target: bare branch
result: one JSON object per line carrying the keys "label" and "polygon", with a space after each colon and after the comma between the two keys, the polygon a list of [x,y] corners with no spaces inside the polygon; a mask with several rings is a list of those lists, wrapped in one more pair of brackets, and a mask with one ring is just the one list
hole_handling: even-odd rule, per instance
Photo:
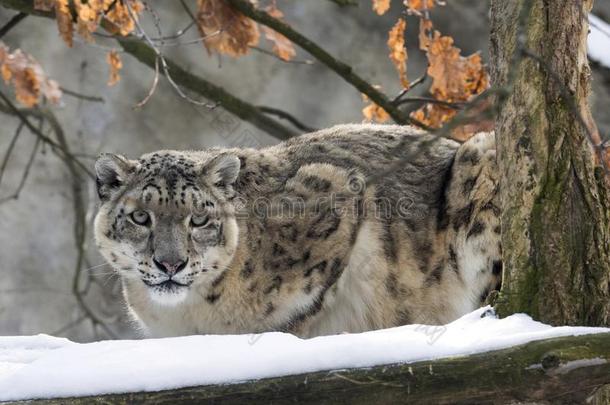
{"label": "bare branch", "polygon": [[5,35],[20,22],[28,16],[28,14],[21,12],[11,18],[4,26],[0,28],[0,38],[1,38]]}
{"label": "bare branch", "polygon": [[63,86],[59,88],[64,94],[80,99],[93,102],[98,102],[103,103],[105,102],[104,98],[98,96],[94,96],[86,95],[67,89]]}
{"label": "bare branch", "polygon": [[[37,138],[35,147],[31,155],[15,195],[1,201],[2,202],[17,198],[24,185],[27,178],[40,142],[44,142],[50,145],[54,153],[61,158],[70,173],[72,190],[74,217],[73,235],[77,253],[75,261],[72,292],[76,299],[77,303],[85,315],[92,323],[95,328],[100,327],[108,336],[116,338],[116,334],[89,308],[80,289],[80,279],[85,258],[86,228],[87,230],[85,197],[83,193],[83,184],[82,173],[86,173],[90,178],[95,178],[88,168],[72,155],[62,127],[51,110],[42,108],[21,110],[16,107],[7,96],[0,92],[0,97],[8,107],[0,105],[0,111],[16,115],[24,126],[28,128]],[[49,123],[55,135],[56,141],[45,135],[40,128],[36,128],[29,120],[26,115],[31,115]]]}
{"label": "bare branch", "polygon": [[157,87],[159,79],[159,58],[158,58],[156,59],[155,60],[155,73],[152,86],[151,87],[146,97],[134,106],[134,108],[140,108],[146,104],[152,96],[154,93]]}
{"label": "bare branch", "polygon": [[273,17],[266,12],[257,8],[247,0],[227,0],[227,2],[248,17],[272,29],[281,34],[311,54],[312,56],[335,72],[346,81],[368,97],[370,100],[382,108],[399,124],[412,124],[427,129],[426,125],[409,117],[407,113],[399,110],[386,95],[377,90],[374,86],[363,79],[353,71],[352,67],[334,57],[315,43],[304,36],[282,21]]}
{"label": "bare branch", "polygon": [[463,107],[464,103],[462,102],[450,102],[429,97],[404,97],[393,104],[397,105],[397,106],[408,103],[415,103],[420,102],[425,103],[438,104],[454,109],[459,109]]}
{"label": "bare branch", "polygon": [[[181,86],[217,103],[228,111],[241,119],[250,123],[261,130],[278,139],[284,140],[300,134],[293,130],[272,119],[252,105],[232,95],[222,88],[200,77],[190,73],[166,57],[167,69],[176,85]],[[141,62],[153,69],[155,65],[156,53],[152,48],[142,41],[133,36],[115,38],[120,44],[125,52],[129,53]],[[32,0],[0,0],[0,5],[7,8],[33,15],[49,18],[54,18],[54,13],[34,9]],[[161,72],[165,75],[165,71],[161,68]]]}
{"label": "bare branch", "polygon": [[[240,118],[251,123],[255,126],[276,138],[284,140],[299,134],[274,120],[268,117],[253,105],[235,97],[222,88],[197,76],[186,71],[181,67],[170,60],[166,59],[167,69],[171,74],[175,84],[187,88],[196,93],[216,102],[225,109]],[[141,41],[136,41],[125,39],[117,39],[124,50],[149,67],[154,68],[155,64],[156,55],[153,49]],[[165,70],[160,71],[165,75]]]}
{"label": "bare branch", "polygon": [[184,0],[180,0],[180,2],[182,6],[185,11],[189,16],[194,24],[197,24],[197,18],[188,6]]}
{"label": "bare branch", "polygon": [[257,51],[266,55],[271,56],[283,63],[292,64],[296,64],[313,65],[316,63],[313,61],[308,59],[304,60],[287,60],[283,59],[273,52],[257,46],[250,46],[249,48],[253,50]]}
{"label": "bare branch", "polygon": [[13,103],[4,93],[0,92],[0,98],[5,102],[6,106],[0,104],[0,112],[16,115],[31,132],[33,134],[49,145],[56,154],[65,161],[69,160],[81,168],[90,178],[95,179],[95,177],[89,168],[82,163],[64,148],[55,141],[44,134],[29,121],[26,115],[31,115],[40,118],[42,115],[40,111],[31,109],[18,109]]}
{"label": "bare branch", "polygon": [[[83,194],[83,182],[81,174],[73,160],[66,159],[64,161],[71,176],[71,180],[74,214],[75,212],[73,231],[75,245],[77,252],[74,269],[74,273],[72,287],[72,291],[80,308],[91,321],[94,327],[100,326],[109,337],[117,338],[116,334],[90,309],[83,296],[80,290],[80,279],[85,259],[85,251],[86,231],[87,227],[86,220],[86,210],[85,197]],[[48,109],[41,109],[40,112],[51,126],[56,136],[57,142],[67,155],[70,155],[70,149],[62,127],[52,111]]]}
{"label": "bare branch", "polygon": [[341,7],[350,6],[357,6],[358,4],[358,0],[329,0]]}
{"label": "bare branch", "polygon": [[270,107],[264,106],[257,106],[258,109],[263,112],[268,114],[275,115],[279,117],[287,120],[293,124],[297,128],[306,132],[313,132],[318,130],[305,124],[304,124],[293,116],[286,112],[282,110]]}
{"label": "bare branch", "polygon": [[391,102],[395,104],[400,101],[400,99],[410,91],[419,85],[424,82],[427,77],[428,77],[426,72],[423,75],[411,82],[408,88],[403,88],[400,92]]}
{"label": "bare branch", "polygon": [[19,198],[20,194],[24,187],[28,177],[35,158],[37,152],[41,142],[41,138],[37,138],[23,173],[19,184],[17,188],[13,194],[0,200],[0,204],[4,203],[11,200],[16,200]]}
{"label": "bare branch", "polygon": [[24,125],[21,121],[17,128],[13,137],[10,142],[3,160],[0,166],[0,184],[1,184],[4,173],[9,160],[15,145],[21,133]]}

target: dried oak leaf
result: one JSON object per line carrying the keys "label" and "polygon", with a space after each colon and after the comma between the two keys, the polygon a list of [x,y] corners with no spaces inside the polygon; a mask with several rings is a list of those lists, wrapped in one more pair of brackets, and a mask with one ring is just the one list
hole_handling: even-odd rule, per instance
{"label": "dried oak leaf", "polygon": [[55,0],[34,0],[34,8],[35,10],[46,11],[52,11],[55,5]]}
{"label": "dried oak leaf", "polygon": [[[126,36],[135,30],[135,23],[134,19],[137,20],[139,15],[144,9],[144,5],[138,0],[124,0],[122,1],[112,1],[109,3],[113,6],[107,11],[105,16],[106,20],[110,22],[108,30],[112,33]],[[133,14],[134,18],[130,15]]]}
{"label": "dried oak leaf", "polygon": [[391,4],[391,0],[372,0],[372,5],[373,9],[378,15],[382,15],[386,13],[389,9]]}
{"label": "dried oak leaf", "polygon": [[69,47],[72,47],[73,43],[73,26],[72,17],[69,6],[69,0],[55,0],[55,12],[58,28],[60,35]]}
{"label": "dried oak leaf", "polygon": [[438,128],[442,126],[442,124],[454,117],[458,112],[454,109],[443,105],[432,103],[427,103],[410,114],[410,117],[432,128]]}
{"label": "dried oak leaf", "polygon": [[236,57],[244,55],[249,51],[249,47],[257,45],[260,38],[260,32],[256,23],[233,8],[223,0],[198,0],[197,25],[201,35],[204,39],[204,45],[209,53],[216,52]]}
{"label": "dried oak leaf", "polygon": [[390,31],[387,43],[390,50],[390,58],[398,71],[401,83],[404,88],[409,88],[409,82],[407,76],[407,50],[405,46],[405,42],[404,35],[406,27],[406,21],[401,18],[398,21]]}
{"label": "dried oak leaf", "polygon": [[429,48],[433,34],[433,29],[432,20],[424,18],[420,18],[419,33],[419,46],[421,50],[425,51]]}
{"label": "dried oak leaf", "polygon": [[32,56],[25,53],[18,48],[11,53],[9,48],[4,43],[0,41],[0,72],[5,82],[13,85],[15,92],[16,99],[22,104],[28,108],[32,107],[38,103],[41,95],[45,97],[53,103],[59,103],[62,94],[57,82],[48,78],[39,64]]}
{"label": "dried oak leaf", "polygon": [[119,73],[122,68],[122,62],[118,53],[113,50],[108,53],[106,59],[110,69],[109,79],[107,83],[109,87],[114,85],[120,81],[120,75]]}
{"label": "dried oak leaf", "polygon": [[[387,121],[390,119],[390,115],[381,107],[375,103],[369,100],[369,98],[364,94],[362,94],[362,98],[364,103],[370,103],[363,108],[362,112],[365,118],[365,121],[382,123]],[[375,88],[380,89],[380,86],[374,86]]]}
{"label": "dried oak leaf", "polygon": [[422,12],[430,10],[436,6],[436,0],[404,0],[404,4],[407,8],[407,12],[411,14],[419,15],[423,15]]}
{"label": "dried oak leaf", "polygon": [[[266,38],[274,43],[273,50],[279,58],[285,61],[291,60],[296,54],[295,48],[290,40],[283,35],[266,26],[261,26],[265,34]],[[266,8],[266,12],[273,17],[281,20],[284,15],[276,6],[275,3]]]}
{"label": "dried oak leaf", "polygon": [[[486,89],[490,83],[479,53],[464,57],[460,55],[460,49],[454,46],[454,40],[448,36],[443,36],[435,30],[431,38],[427,35],[422,34],[420,29],[420,47],[425,49],[429,64],[427,72],[432,79],[432,84],[429,91],[435,99],[450,102],[466,102]],[[412,117],[417,119],[429,126],[438,128],[455,115],[457,111],[447,106],[436,104],[427,104],[412,113]],[[430,26],[421,25],[430,30]]]}
{"label": "dried oak leaf", "polygon": [[92,42],[93,38],[91,34],[98,28],[102,17],[107,9],[109,9],[113,2],[113,0],[75,0],[74,3],[77,16],[77,32],[87,41]]}

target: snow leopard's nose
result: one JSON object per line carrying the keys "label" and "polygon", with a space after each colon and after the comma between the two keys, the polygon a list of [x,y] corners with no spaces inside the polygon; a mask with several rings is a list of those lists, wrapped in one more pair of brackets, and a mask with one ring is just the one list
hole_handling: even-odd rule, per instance
{"label": "snow leopard's nose", "polygon": [[173,262],[169,262],[165,260],[158,260],[153,257],[153,261],[156,267],[163,272],[171,276],[179,272],[185,268],[189,259],[184,260],[178,260]]}

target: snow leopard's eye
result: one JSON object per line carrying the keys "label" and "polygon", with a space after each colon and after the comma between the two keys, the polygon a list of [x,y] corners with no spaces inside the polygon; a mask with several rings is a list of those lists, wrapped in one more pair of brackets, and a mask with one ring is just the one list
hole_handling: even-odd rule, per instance
{"label": "snow leopard's eye", "polygon": [[139,225],[145,226],[149,224],[150,220],[150,216],[149,215],[146,211],[140,210],[135,210],[131,215],[131,220],[132,218],[133,222]]}
{"label": "snow leopard's eye", "polygon": [[204,216],[193,215],[191,218],[191,226],[196,227],[205,227],[210,223],[208,215]]}

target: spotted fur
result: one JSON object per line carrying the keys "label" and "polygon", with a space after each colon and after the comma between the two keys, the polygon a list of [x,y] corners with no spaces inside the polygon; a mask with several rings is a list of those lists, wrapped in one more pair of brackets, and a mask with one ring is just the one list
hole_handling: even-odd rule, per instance
{"label": "spotted fur", "polygon": [[211,149],[200,151],[158,151],[133,161],[117,155],[102,155],[96,164],[98,190],[102,203],[95,222],[95,236],[101,252],[120,274],[129,311],[151,337],[206,333],[236,333],[286,331],[305,337],[344,332],[356,332],[411,323],[446,323],[479,306],[489,292],[499,286],[502,271],[499,240],[498,185],[493,134],[481,133],[462,145],[450,140],[436,138],[412,127],[365,125],[344,125],[302,136],[266,149]]}

